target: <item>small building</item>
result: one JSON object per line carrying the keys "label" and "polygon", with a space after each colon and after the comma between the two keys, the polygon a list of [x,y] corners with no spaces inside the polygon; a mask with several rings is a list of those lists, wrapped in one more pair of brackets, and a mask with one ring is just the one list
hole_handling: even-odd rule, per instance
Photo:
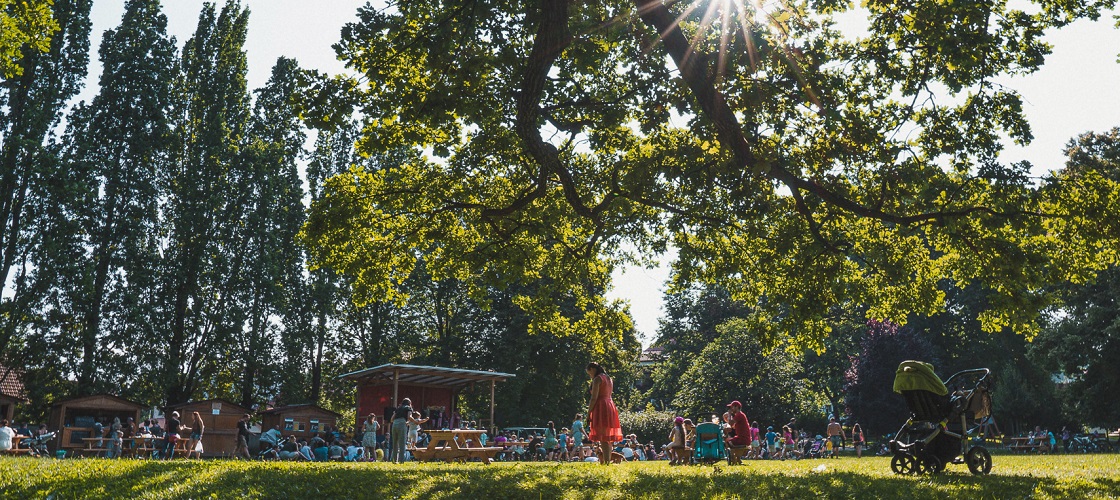
{"label": "small building", "polygon": [[262,417],[261,432],[265,432],[278,426],[284,436],[294,435],[299,439],[309,439],[316,433],[323,432],[327,425],[334,429],[342,415],[335,412],[310,404],[299,404],[272,408],[259,413]]}
{"label": "small building", "polygon": [[25,395],[25,388],[21,379],[22,372],[14,369],[8,369],[0,364],[0,419],[6,419],[11,423],[14,419],[16,405],[26,402]]}
{"label": "small building", "polygon": [[[179,411],[181,424],[188,427],[194,427],[192,413],[198,412],[203,421],[205,428],[202,439],[203,457],[225,457],[232,456],[236,448],[237,440],[237,423],[246,414],[252,413],[249,409],[223,399],[209,399],[199,401],[169,406],[167,411]],[[183,438],[190,437],[188,432]]]}
{"label": "small building", "polygon": [[373,414],[381,418],[384,425],[390,419],[392,412],[404,398],[409,398],[415,408],[431,420],[424,427],[436,429],[458,427],[454,413],[460,392],[464,389],[481,384],[489,385],[490,395],[490,420],[480,422],[480,427],[487,428],[494,427],[494,414],[495,408],[494,395],[496,383],[505,381],[516,376],[508,373],[400,364],[387,364],[342,375],[338,378],[357,382],[357,407],[356,422],[363,422],[368,414]]}
{"label": "small building", "polygon": [[94,422],[100,422],[107,429],[114,418],[119,418],[123,425],[129,418],[133,418],[136,422],[140,422],[143,405],[110,394],[101,394],[62,400],[52,405],[49,419],[47,423],[50,429],[59,431],[59,446],[68,449],[81,448],[86,445],[81,439],[92,437]]}

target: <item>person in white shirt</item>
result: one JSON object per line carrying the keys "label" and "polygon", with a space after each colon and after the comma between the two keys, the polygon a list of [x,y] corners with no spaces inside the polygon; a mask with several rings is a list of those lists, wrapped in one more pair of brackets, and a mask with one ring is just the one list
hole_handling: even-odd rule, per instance
{"label": "person in white shirt", "polygon": [[9,427],[9,422],[5,419],[0,421],[0,451],[5,451],[13,449],[13,439],[16,434],[14,430]]}
{"label": "person in white shirt", "polygon": [[355,461],[359,461],[363,459],[365,455],[365,449],[359,445],[361,444],[354,440],[346,449],[346,461],[354,462]]}

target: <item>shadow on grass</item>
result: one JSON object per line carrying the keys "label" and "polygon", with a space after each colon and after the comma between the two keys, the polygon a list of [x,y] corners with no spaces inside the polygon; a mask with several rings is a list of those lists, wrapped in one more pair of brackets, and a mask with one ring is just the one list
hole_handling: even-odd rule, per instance
{"label": "shadow on grass", "polygon": [[743,498],[768,497],[776,499],[795,498],[1031,498],[1045,497],[1078,499],[1120,495],[1120,480],[1109,478],[1059,478],[1050,476],[998,475],[979,477],[952,471],[937,476],[907,477],[845,471],[801,474],[766,473],[743,468],[605,467],[590,465],[506,464],[488,467],[480,465],[278,464],[223,462],[117,462],[90,460],[65,465],[55,477],[34,478],[25,482],[0,480],[4,498],[260,498],[275,499],[344,498],[415,498],[422,499],[467,498],[488,500],[526,498]]}

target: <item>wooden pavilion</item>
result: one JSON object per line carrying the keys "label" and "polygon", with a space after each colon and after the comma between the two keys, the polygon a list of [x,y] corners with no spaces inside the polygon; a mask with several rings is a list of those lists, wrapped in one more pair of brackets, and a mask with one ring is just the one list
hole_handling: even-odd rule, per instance
{"label": "wooden pavilion", "polygon": [[[192,427],[193,423],[192,412],[198,412],[205,426],[202,441],[204,457],[220,457],[231,456],[235,450],[237,442],[237,423],[246,414],[252,413],[249,409],[223,399],[209,399],[199,401],[169,406],[167,411],[179,411],[182,425]],[[189,434],[182,436],[188,439]]]}
{"label": "wooden pavilion", "polygon": [[260,412],[262,419],[261,429],[262,433],[274,428],[278,427],[284,436],[294,435],[299,439],[308,439],[317,433],[323,432],[327,426],[336,428],[341,415],[335,412],[310,404],[300,404],[276,407]]}
{"label": "wooden pavilion", "polygon": [[459,422],[454,421],[458,396],[463,389],[481,384],[488,384],[490,392],[490,419],[484,427],[493,427],[495,407],[494,395],[496,383],[506,381],[516,375],[497,372],[402,364],[387,364],[342,375],[338,378],[357,382],[357,422],[361,424],[369,414],[380,416],[383,424],[390,420],[392,410],[398,406],[401,399],[410,398],[414,407],[431,419],[424,427],[437,429],[458,427]]}
{"label": "wooden pavilion", "polygon": [[102,394],[62,400],[52,404],[48,425],[51,430],[57,430],[60,434],[59,446],[63,448],[81,448],[85,446],[82,439],[92,437],[94,422],[100,422],[107,429],[115,416],[121,419],[122,424],[126,423],[128,418],[132,418],[137,422],[141,422],[141,413],[145,406],[113,395]]}

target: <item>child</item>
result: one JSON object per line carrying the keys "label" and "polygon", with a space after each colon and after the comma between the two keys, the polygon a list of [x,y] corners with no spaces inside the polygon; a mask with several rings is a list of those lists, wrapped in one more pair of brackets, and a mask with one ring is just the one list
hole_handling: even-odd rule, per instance
{"label": "child", "polygon": [[778,434],[774,431],[772,426],[768,426],[767,431],[765,434],[765,439],[770,459],[779,458],[781,447],[777,445],[777,440]]}
{"label": "child", "polygon": [[121,457],[123,441],[123,431],[117,430],[119,431],[111,432],[107,454],[107,458],[119,458]]}
{"label": "child", "polygon": [[686,431],[684,426],[685,418],[678,416],[674,419],[674,423],[669,436],[670,444],[666,447],[670,460],[670,465],[682,465],[684,462],[682,455],[686,447],[685,443],[686,439]]}

